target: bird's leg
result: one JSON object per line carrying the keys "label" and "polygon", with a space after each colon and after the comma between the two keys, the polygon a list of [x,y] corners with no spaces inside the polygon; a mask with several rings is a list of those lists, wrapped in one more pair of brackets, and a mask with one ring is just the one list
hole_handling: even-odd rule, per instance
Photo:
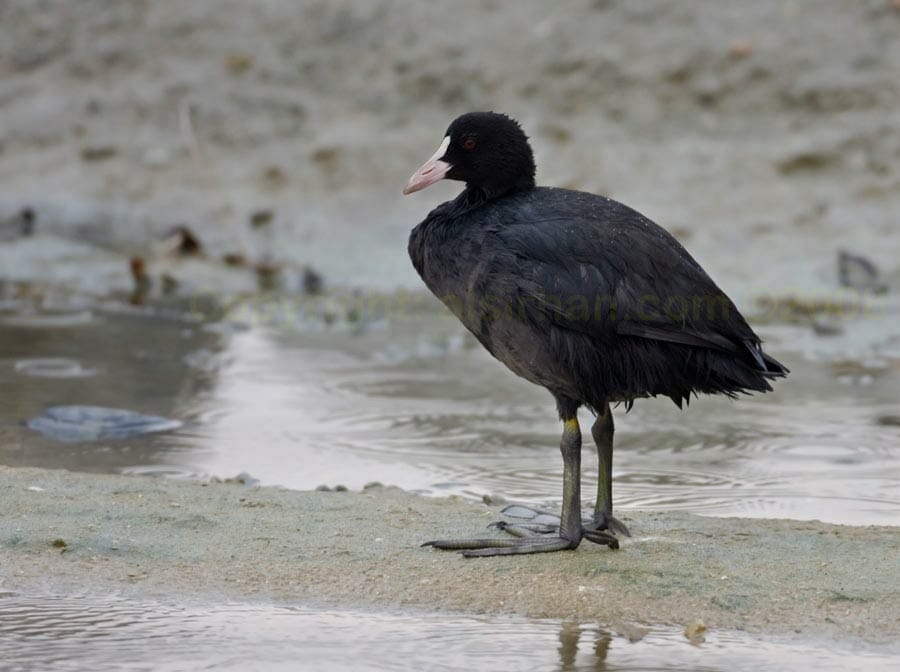
{"label": "bird's leg", "polygon": [[595,530],[606,530],[613,534],[620,533],[626,536],[631,536],[627,527],[612,515],[613,508],[612,501],[612,471],[614,424],[612,411],[608,403],[604,403],[592,427],[592,435],[597,448],[598,460],[598,489],[594,512],[593,521],[588,527]]}
{"label": "bird's leg", "polygon": [[583,536],[598,543],[610,543],[605,539],[600,542],[600,537],[610,536],[600,531],[585,531],[582,526],[580,502],[580,477],[581,433],[577,417],[573,414],[563,420],[564,426],[560,447],[564,463],[562,515],[557,536],[548,536],[510,530],[517,538],[487,538],[432,541],[422,545],[449,550],[463,550],[466,557],[524,554],[576,549]]}
{"label": "bird's leg", "polygon": [[582,537],[581,500],[580,491],[582,438],[577,416],[564,419],[564,429],[560,446],[564,465],[563,478],[563,496],[559,536],[574,542],[572,548],[577,547]]}
{"label": "bird's leg", "polygon": [[[608,403],[602,407],[592,428],[592,435],[596,444],[599,464],[598,471],[598,490],[592,521],[585,526],[585,538],[598,543],[609,545],[613,549],[618,548],[618,542],[615,537],[616,532],[631,537],[627,527],[612,515],[612,467],[614,424],[611,408]],[[561,528],[561,519],[554,514],[522,505],[512,505],[502,510],[507,516],[524,520],[519,523],[497,522],[492,525],[515,536],[530,536],[554,534]]]}

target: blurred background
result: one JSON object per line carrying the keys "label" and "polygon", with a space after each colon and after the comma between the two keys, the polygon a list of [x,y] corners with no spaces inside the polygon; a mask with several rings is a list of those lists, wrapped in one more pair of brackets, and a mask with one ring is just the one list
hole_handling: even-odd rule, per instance
{"label": "blurred background", "polygon": [[536,0],[428,3],[399,0],[216,1],[0,0],[0,463],[189,478],[233,478],[299,488],[361,486],[375,480],[430,494],[485,495],[557,506],[559,489],[558,428],[550,398],[493,361],[425,291],[405,255],[408,232],[430,209],[460,189],[448,182],[408,198],[399,195],[408,175],[433,152],[455,115],[480,108],[505,112],[521,121],[536,150],[539,183],[602,193],[631,205],[673,232],[749,316],[773,353],[794,371],[772,394],[736,402],[702,398],[681,414],[668,401],[643,401],[619,421],[615,500],[620,508],[683,509],[703,514],[803,518],[854,524],[900,524],[900,300],[900,3],[893,0],[758,0],[754,1],[576,0],[557,7]]}

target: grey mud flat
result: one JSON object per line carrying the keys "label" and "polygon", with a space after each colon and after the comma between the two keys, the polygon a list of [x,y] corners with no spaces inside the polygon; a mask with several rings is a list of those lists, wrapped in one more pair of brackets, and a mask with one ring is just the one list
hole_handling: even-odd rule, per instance
{"label": "grey mud flat", "polygon": [[0,467],[3,514],[0,524],[0,590],[64,594],[108,592],[127,596],[297,601],[308,605],[440,610],[618,622],[687,624],[700,619],[710,628],[737,628],[760,634],[794,634],[891,644],[900,639],[900,529],[891,527],[847,527],[800,521],[710,518],[679,513],[619,512],[635,534],[618,552],[584,543],[577,551],[543,555],[465,560],[457,554],[418,547],[431,538],[495,534],[484,529],[500,512],[468,500],[424,498],[392,488],[372,487],[363,492],[303,492],[274,488]]}

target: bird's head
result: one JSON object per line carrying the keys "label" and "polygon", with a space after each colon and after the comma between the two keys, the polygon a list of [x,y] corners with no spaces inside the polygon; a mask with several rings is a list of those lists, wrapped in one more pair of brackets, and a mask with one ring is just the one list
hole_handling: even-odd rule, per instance
{"label": "bird's head", "polygon": [[485,198],[492,198],[511,192],[534,187],[535,164],[533,154],[527,137],[517,122],[506,115],[492,112],[472,112],[460,116],[451,123],[437,151],[411,177],[403,190],[403,194],[410,194],[425,188],[442,179],[451,179],[465,182],[468,190],[478,193]]}

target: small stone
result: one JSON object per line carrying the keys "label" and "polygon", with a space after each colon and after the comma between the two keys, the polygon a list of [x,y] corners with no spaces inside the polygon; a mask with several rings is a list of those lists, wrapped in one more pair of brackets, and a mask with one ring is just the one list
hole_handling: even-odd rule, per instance
{"label": "small stone", "polygon": [[337,169],[341,154],[341,149],[334,146],[318,147],[312,152],[311,157],[312,161],[317,164],[324,173],[334,173]]}
{"label": "small stone", "polygon": [[235,483],[250,486],[259,484],[259,480],[253,477],[247,472],[242,472],[231,478],[226,478],[225,481],[227,483]]}
{"label": "small stone", "polygon": [[241,267],[247,265],[247,260],[244,254],[238,253],[227,253],[223,256],[223,260],[226,265],[234,267]]}
{"label": "small stone", "polygon": [[61,538],[57,538],[51,543],[52,547],[57,548],[67,548],[68,546],[67,542]]}
{"label": "small stone", "polygon": [[271,187],[282,187],[287,181],[287,174],[281,167],[272,165],[266,168],[263,173],[263,180]]}
{"label": "small stone", "polygon": [[618,623],[613,626],[614,632],[620,636],[627,638],[631,644],[642,640],[650,631],[651,629],[634,624],[628,623]]}
{"label": "small stone", "polygon": [[116,156],[118,151],[116,147],[111,145],[95,145],[91,146],[82,147],[81,154],[82,159],[87,162],[97,162],[107,160]]}
{"label": "small stone", "polygon": [[705,634],[707,630],[707,627],[702,620],[698,619],[689,623],[684,630],[684,636],[693,644],[702,644],[705,640]]}
{"label": "small stone", "polygon": [[253,228],[260,228],[268,225],[273,221],[274,215],[274,211],[269,209],[264,210],[259,210],[250,214],[250,223]]}

